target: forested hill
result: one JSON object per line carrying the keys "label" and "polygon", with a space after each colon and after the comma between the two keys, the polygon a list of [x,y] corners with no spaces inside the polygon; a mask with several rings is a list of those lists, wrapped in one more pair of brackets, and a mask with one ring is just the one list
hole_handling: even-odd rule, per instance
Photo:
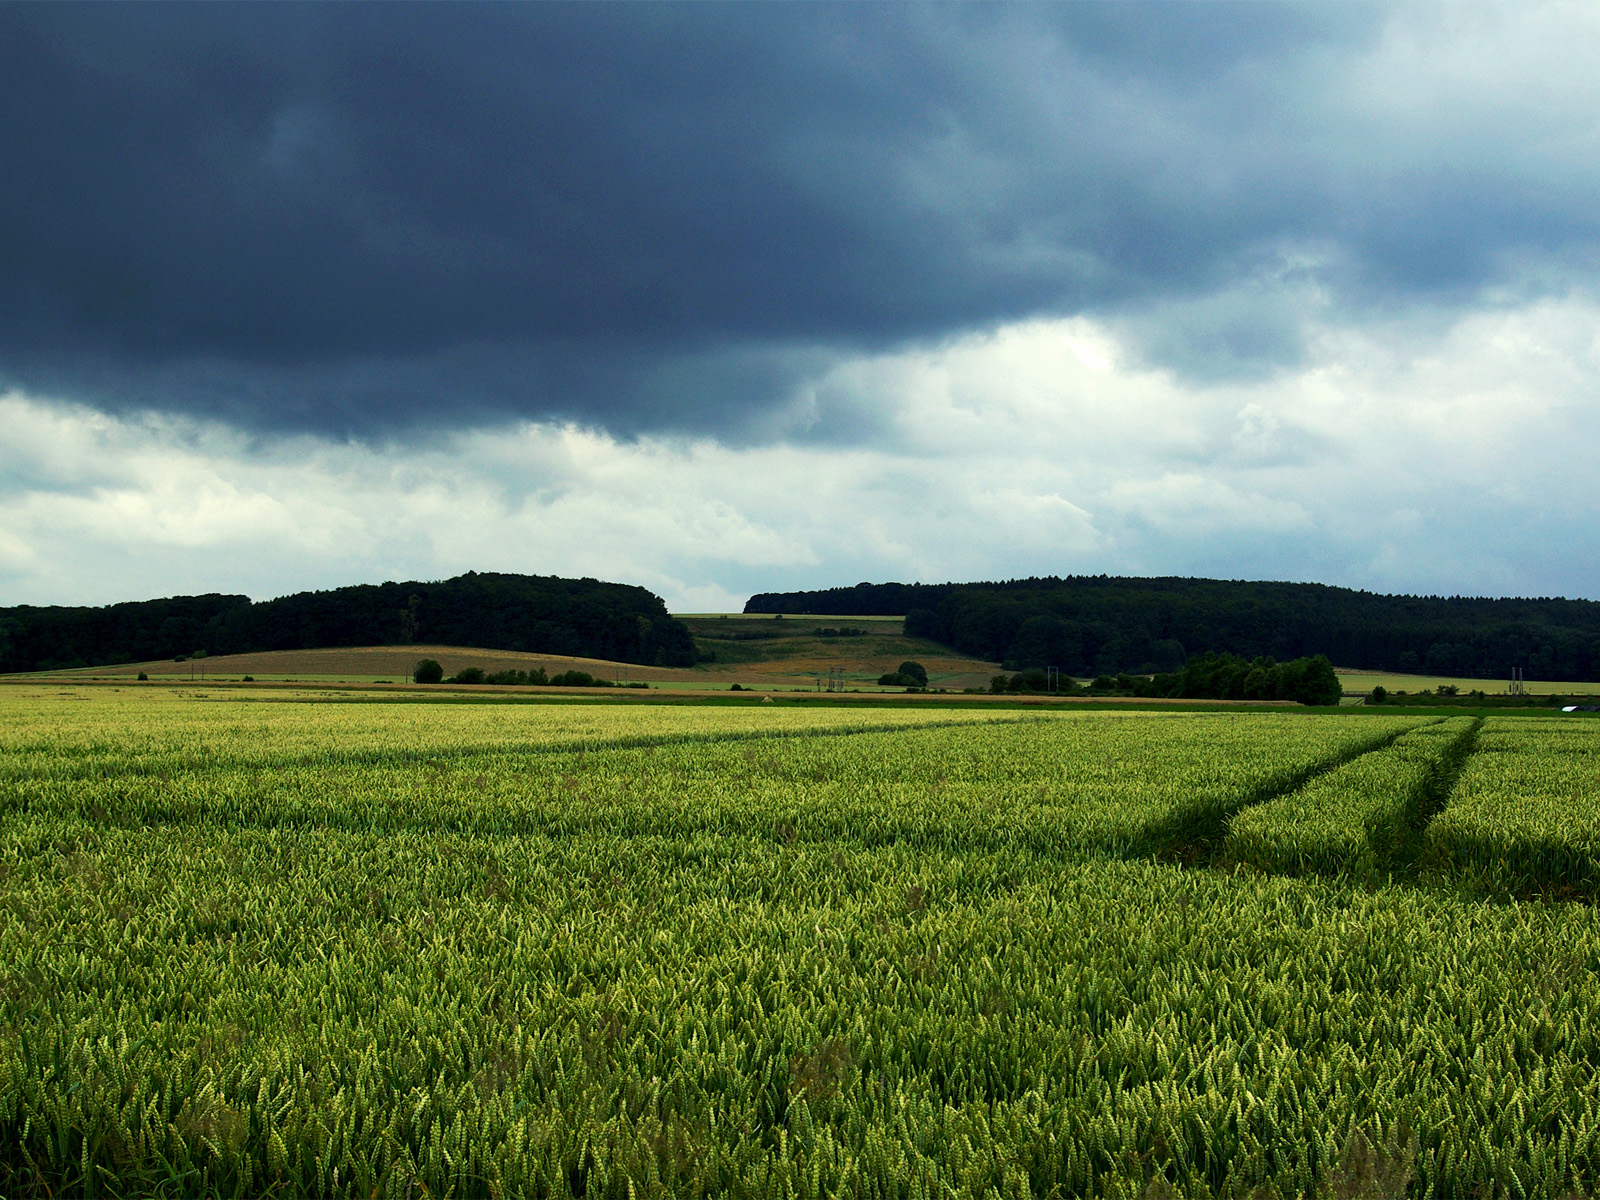
{"label": "forested hill", "polygon": [[254,604],[246,596],[208,595],[125,603],[96,608],[24,606],[0,609],[0,673],[171,658],[200,651],[210,655],[258,651],[389,644],[426,643],[580,656],[662,666],[692,665],[696,657],[688,628],[668,614],[662,599],[643,588],[593,580],[471,572],[443,582],[386,583],[300,593]]}
{"label": "forested hill", "polygon": [[1099,576],[962,584],[866,584],[820,591],[755,595],[746,605],[746,613],[906,615],[906,634],[935,639],[973,656],[1002,661],[1010,669],[1052,665],[1074,674],[1176,670],[1191,654],[1210,652],[1291,659],[1321,653],[1340,666],[1506,679],[1515,666],[1535,680],[1592,680],[1600,678],[1600,602],[1558,599],[1480,599],[1383,595],[1323,585],[1174,578],[1123,578]]}

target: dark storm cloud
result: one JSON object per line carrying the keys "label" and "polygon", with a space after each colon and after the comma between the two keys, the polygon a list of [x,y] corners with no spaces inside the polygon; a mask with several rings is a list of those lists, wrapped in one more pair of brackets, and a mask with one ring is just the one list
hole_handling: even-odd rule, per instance
{"label": "dark storm cloud", "polygon": [[[1553,200],[1531,179],[1424,169],[1396,179],[1392,146],[1332,148],[1316,92],[1378,37],[1388,10],[1370,6],[1079,5],[1053,8],[774,5],[165,5],[0,7],[0,379],[109,408],[160,407],[217,415],[240,425],[358,434],[522,416],[570,418],[615,429],[735,431],[780,402],[826,354],[931,338],[1037,312],[1119,311],[1202,298],[1257,270],[1265,248],[1303,240],[1334,245],[1328,281],[1353,295],[1469,288],[1505,270],[1506,255],[1589,245],[1595,234],[1588,188]],[[1224,317],[1228,361],[1292,358],[1292,333],[1252,331]],[[1213,369],[1209,316],[1150,340],[1151,353]]]}

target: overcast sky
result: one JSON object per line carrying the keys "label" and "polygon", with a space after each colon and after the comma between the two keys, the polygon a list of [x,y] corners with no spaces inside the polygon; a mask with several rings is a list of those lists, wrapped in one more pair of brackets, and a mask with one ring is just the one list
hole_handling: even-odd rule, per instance
{"label": "overcast sky", "polygon": [[677,611],[735,610],[753,590],[1091,572],[1310,580],[1388,592],[1600,596],[1600,8],[1524,1],[1513,4],[1018,4],[0,5],[0,603],[92,603],[214,590],[254,595],[483,570],[594,576],[650,586]]}

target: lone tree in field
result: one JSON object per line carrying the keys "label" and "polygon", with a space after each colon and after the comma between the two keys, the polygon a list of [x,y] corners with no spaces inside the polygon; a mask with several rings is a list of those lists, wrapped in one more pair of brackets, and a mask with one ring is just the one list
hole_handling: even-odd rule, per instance
{"label": "lone tree in field", "polygon": [[441,682],[443,678],[443,670],[441,664],[435,660],[429,659],[422,659],[417,662],[413,672],[413,678],[416,683],[423,684],[433,684]]}
{"label": "lone tree in field", "polygon": [[888,686],[898,686],[912,688],[927,688],[927,673],[921,664],[911,661],[902,663],[894,672],[886,673],[879,678],[878,684]]}
{"label": "lone tree in field", "polygon": [[905,661],[900,664],[895,673],[915,681],[915,686],[927,687],[927,673],[923,665],[914,661]]}

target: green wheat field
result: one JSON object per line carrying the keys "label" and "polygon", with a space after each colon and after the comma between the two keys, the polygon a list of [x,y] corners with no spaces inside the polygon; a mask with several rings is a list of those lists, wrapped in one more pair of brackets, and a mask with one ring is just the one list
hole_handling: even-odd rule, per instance
{"label": "green wheat field", "polygon": [[331,702],[313,694],[37,687],[0,690],[0,1188],[6,1195],[783,1197],[1568,1196],[1600,1187],[1600,722],[1588,717],[1393,717],[1377,713],[1025,713],[984,710]]}

